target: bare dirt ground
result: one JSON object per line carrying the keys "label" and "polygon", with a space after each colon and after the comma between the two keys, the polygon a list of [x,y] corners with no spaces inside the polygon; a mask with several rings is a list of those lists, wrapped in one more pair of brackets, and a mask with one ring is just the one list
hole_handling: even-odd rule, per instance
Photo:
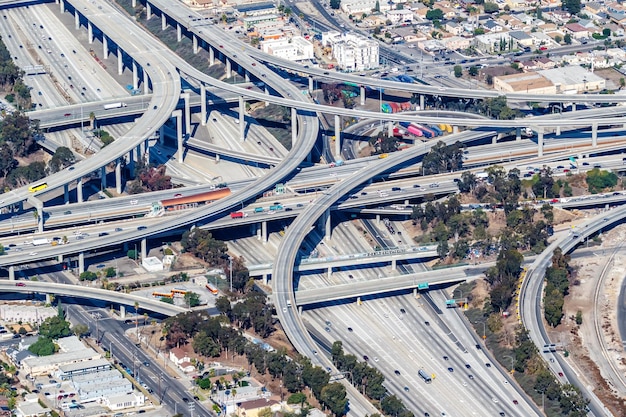
{"label": "bare dirt ground", "polygon": [[[584,379],[587,386],[595,387],[594,392],[615,416],[626,416],[626,409],[623,397],[605,380],[596,361],[604,360],[599,348],[593,341],[596,336],[593,324],[594,299],[593,295],[597,281],[614,247],[622,242],[626,236],[626,228],[621,226],[603,234],[602,244],[588,256],[572,260],[570,264],[576,269],[574,281],[580,285],[571,285],[570,293],[565,299],[563,323],[554,329],[546,326],[552,340],[563,344],[570,353],[569,364],[578,369],[578,375]],[[617,362],[623,355],[623,349],[617,323],[616,309],[617,299],[626,268],[626,256],[619,253],[615,257],[612,267],[605,281],[604,288],[598,299],[598,311],[601,316],[601,325],[604,339],[608,348],[610,360]],[[583,316],[583,324],[579,327],[574,320],[577,311],[581,311]],[[622,361],[621,373],[626,372],[626,365]]]}

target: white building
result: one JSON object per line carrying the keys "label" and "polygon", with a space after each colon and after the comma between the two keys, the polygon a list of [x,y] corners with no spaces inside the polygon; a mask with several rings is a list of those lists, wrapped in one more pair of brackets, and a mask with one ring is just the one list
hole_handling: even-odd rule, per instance
{"label": "white building", "polygon": [[[348,14],[359,14],[364,13],[369,14],[376,9],[377,0],[341,0],[341,10]],[[385,1],[378,1],[379,12],[385,12],[391,9],[391,6]]]}
{"label": "white building", "polygon": [[296,36],[290,39],[282,39],[261,41],[260,46],[262,51],[273,56],[293,61],[307,60],[314,58],[314,48],[312,43],[300,36]]}
{"label": "white building", "polygon": [[322,33],[322,45],[331,47],[333,58],[337,60],[337,65],[339,69],[350,71],[362,71],[377,68],[379,65],[379,46],[377,42],[371,40],[353,33],[340,33],[336,31]]}
{"label": "white building", "polygon": [[24,397],[24,401],[17,404],[15,411],[15,416],[20,417],[33,417],[50,415],[50,409],[41,406],[38,401],[38,396],[35,394],[28,394]]}
{"label": "white building", "polygon": [[393,24],[404,23],[412,23],[414,18],[414,13],[410,10],[404,9],[399,10],[391,10],[386,12],[386,16]]}
{"label": "white building", "polygon": [[145,403],[145,396],[140,393],[133,392],[128,394],[114,395],[107,397],[103,398],[102,404],[106,406],[113,411],[119,410],[127,408],[142,407]]}
{"label": "white building", "polygon": [[158,272],[163,271],[164,267],[163,262],[157,258],[155,257],[145,257],[147,258],[142,258],[142,266],[149,272]]}
{"label": "white building", "polygon": [[10,323],[18,323],[18,322],[34,324],[41,324],[45,319],[58,315],[56,308],[31,305],[7,304],[2,304],[0,307],[0,318],[4,321]]}

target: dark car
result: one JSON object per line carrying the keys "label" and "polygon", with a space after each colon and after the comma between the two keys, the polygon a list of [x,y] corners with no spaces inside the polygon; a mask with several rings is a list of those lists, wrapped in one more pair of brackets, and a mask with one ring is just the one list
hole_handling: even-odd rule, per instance
{"label": "dark car", "polygon": [[363,355],[363,359],[364,361],[368,361],[369,359],[370,358],[366,355]]}
{"label": "dark car", "polygon": [[449,372],[454,372],[454,369],[451,367],[449,367],[447,368]]}
{"label": "dark car", "polygon": [[468,370],[469,369],[471,368],[471,365],[466,363],[465,366]]}
{"label": "dark car", "polygon": [[147,229],[147,227],[145,226],[141,226],[137,227],[137,231],[138,229],[139,231]]}
{"label": "dark car", "polygon": [[401,372],[399,370],[395,370],[394,373],[399,376],[400,374],[401,376]]}

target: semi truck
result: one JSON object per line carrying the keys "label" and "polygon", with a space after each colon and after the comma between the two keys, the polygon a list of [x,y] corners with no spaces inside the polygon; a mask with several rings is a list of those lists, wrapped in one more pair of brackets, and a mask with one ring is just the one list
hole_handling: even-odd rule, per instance
{"label": "semi truck", "polygon": [[104,106],[104,110],[114,109],[118,108],[127,107],[127,104],[123,102],[116,102],[118,103],[105,104]]}
{"label": "semi truck", "polygon": [[239,211],[237,212],[232,212],[230,213],[230,217],[233,219],[238,218],[242,218],[247,217],[247,214],[243,212]]}
{"label": "semi truck", "polygon": [[35,246],[45,245],[50,244],[50,240],[46,238],[35,238],[37,239],[33,239],[32,244]]}

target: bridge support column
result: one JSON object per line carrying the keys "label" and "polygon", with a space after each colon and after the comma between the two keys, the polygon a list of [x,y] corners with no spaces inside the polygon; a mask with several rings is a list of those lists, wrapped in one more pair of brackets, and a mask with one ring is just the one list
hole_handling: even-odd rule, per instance
{"label": "bridge support column", "polygon": [[397,263],[396,259],[392,259],[391,264],[391,270],[394,270],[395,271],[397,267]]}
{"label": "bridge support column", "polygon": [[117,194],[121,194],[122,192],[122,186],[121,165],[121,161],[119,158],[116,162],[115,170],[116,190]]}
{"label": "bridge support column", "polygon": [[123,55],[122,50],[118,47],[117,51],[118,65],[118,75],[122,75],[123,73],[123,65],[124,67],[123,60]]}
{"label": "bridge support column", "polygon": [[65,13],[65,4],[64,0],[60,0],[59,2],[60,8],[60,13],[63,14]]}
{"label": "bridge support column", "polygon": [[176,121],[176,130],[177,142],[178,162],[183,164],[183,155],[184,151],[183,146],[183,138],[182,115],[182,110],[174,110],[172,113],[172,117],[175,117]]}
{"label": "bridge support column", "polygon": [[57,261],[58,263],[62,263],[63,261],[63,255],[61,254],[57,256]]}
{"label": "bridge support column", "polygon": [[263,244],[267,243],[268,238],[267,227],[267,221],[263,221],[261,224],[261,240]]}
{"label": "bridge support column", "polygon": [[380,214],[376,214],[376,219],[375,217],[376,221],[376,224],[379,224],[380,222]]}
{"label": "bridge support column", "polygon": [[239,111],[238,115],[239,133],[240,139],[241,141],[245,141],[245,100],[243,96],[239,96]]}
{"label": "bridge support column", "polygon": [[184,93],[182,93],[181,96],[183,98],[184,104],[184,109],[185,129],[185,133],[189,135],[191,134],[191,122],[190,101],[190,96],[188,92]]}
{"label": "bridge support column", "polygon": [[15,280],[15,268],[12,264],[8,269],[9,279],[10,280],[12,281]]}
{"label": "bridge support column", "polygon": [[147,240],[146,238],[142,238],[140,246],[141,246],[141,255],[142,262],[147,256]]}
{"label": "bridge support column", "polygon": [[165,31],[167,28],[167,19],[165,14],[162,14],[161,17],[161,21],[162,31]]}
{"label": "bridge support column", "polygon": [[93,43],[93,29],[92,24],[89,20],[87,23],[88,33],[88,43],[91,44]]}
{"label": "bridge support column", "polygon": [[133,89],[136,90],[138,89],[139,83],[138,72],[138,68],[136,63],[133,59],[132,65],[133,77]]}
{"label": "bridge support column", "polygon": [[577,106],[576,103],[572,103],[571,106],[571,112],[575,112],[577,110]]}
{"label": "bridge support column", "polygon": [[425,99],[424,95],[420,95],[419,97],[420,103],[420,110],[424,110],[425,104]]}
{"label": "bridge support column", "polygon": [[339,115],[335,115],[334,118],[334,122],[335,140],[336,142],[341,140],[341,116]]}
{"label": "bridge support column", "polygon": [[107,187],[107,181],[106,174],[107,176],[106,167],[102,166],[104,167],[101,167],[101,187],[102,189],[106,189]]}
{"label": "bridge support column", "polygon": [[301,305],[300,307],[299,305],[298,310],[299,315],[302,315],[303,311],[303,307]]}
{"label": "bridge support column", "polygon": [[193,53],[196,54],[198,53],[198,40],[196,35],[192,35],[192,41]]}
{"label": "bridge support column", "polygon": [[124,319],[126,316],[126,309],[124,305],[120,305],[120,318]]}
{"label": "bridge support column", "polygon": [[543,156],[544,138],[544,134],[543,127],[538,127],[537,129],[538,143],[538,156],[541,157]]}
{"label": "bridge support column", "polygon": [[364,86],[360,86],[360,104],[361,106],[365,105],[366,97],[366,91]]}
{"label": "bridge support column", "polygon": [[454,126],[452,127],[453,129],[453,134],[455,134],[459,133],[459,129],[458,126]]}
{"label": "bridge support column", "polygon": [[267,274],[263,274],[262,277],[263,283],[264,285],[268,285],[268,276]]}
{"label": "bridge support column", "polygon": [[74,14],[75,22],[75,28],[77,31],[80,27],[80,21],[79,14],[77,10],[76,9]]}
{"label": "bridge support column", "polygon": [[149,92],[149,78],[146,72],[144,70],[143,72],[143,78],[144,94],[148,94]]}
{"label": "bridge support column", "polygon": [[356,301],[357,305],[361,305],[362,303],[360,295],[359,297],[357,297]]}
{"label": "bridge support column", "polygon": [[492,138],[492,143],[493,145],[497,144],[497,142],[498,136],[496,135],[495,134]]}
{"label": "bridge support column", "polygon": [[341,135],[337,136],[336,134],[335,136],[335,142],[334,140],[335,145],[335,149],[334,151],[336,156],[339,157],[341,156],[342,146],[342,144]]}
{"label": "bridge support column", "polygon": [[521,141],[521,129],[522,128],[518,127],[516,129],[516,141]]}
{"label": "bridge support column", "polygon": [[209,46],[209,65],[212,66],[215,64],[215,52],[213,48]]}
{"label": "bridge support column", "polygon": [[325,225],[325,240],[329,241],[331,237],[332,228],[331,227],[331,216],[330,209],[328,209],[325,213],[324,217]]}
{"label": "bridge support column", "polygon": [[244,79],[246,83],[250,82],[250,75],[248,70],[244,70]]}
{"label": "bridge support column", "polygon": [[414,288],[413,290],[413,294],[414,298],[417,298],[418,292],[417,288]]}
{"label": "bridge support column", "polygon": [[159,144],[162,145],[164,144],[165,136],[164,128],[162,125],[159,129]]}
{"label": "bridge support column", "polygon": [[333,271],[333,267],[331,266],[330,265],[327,269],[327,277],[330,278],[331,278]]}
{"label": "bridge support column", "polygon": [[84,252],[80,252],[78,255],[78,271],[79,275],[85,271],[84,258]]}
{"label": "bridge support column", "polygon": [[297,127],[297,110],[294,106],[291,109],[291,130],[292,148],[294,147],[297,139],[297,132],[298,134]]}
{"label": "bridge support column", "polygon": [[82,178],[78,179],[77,182],[76,188],[77,194],[77,201],[78,203],[82,203],[83,201],[83,195]]}
{"label": "bridge support column", "polygon": [[313,77],[309,77],[308,80],[308,89],[309,93],[312,93],[314,90],[314,81]]}
{"label": "bridge support column", "polygon": [[70,185],[66,184],[64,186],[64,202],[65,204],[69,203],[69,186]]}
{"label": "bridge support column", "polygon": [[49,293],[45,294],[45,304],[50,305],[51,305],[52,301],[52,297],[51,294],[47,294]]}
{"label": "bridge support column", "polygon": [[146,20],[150,20],[152,15],[152,11],[151,9],[152,7],[150,3],[148,2],[146,2]]}
{"label": "bridge support column", "polygon": [[225,72],[226,78],[231,78],[232,76],[232,64],[230,60],[231,59],[225,58]]}
{"label": "bridge support column", "polygon": [[39,233],[42,233],[44,230],[44,214],[43,207],[42,205],[37,207],[37,211],[38,219],[37,217],[38,223],[38,229]]}
{"label": "bridge support column", "polygon": [[[267,95],[269,95],[269,89],[266,85],[264,88],[264,93]],[[267,101],[265,101],[265,107],[269,106],[270,103]]]}
{"label": "bridge support column", "polygon": [[592,123],[592,147],[597,147],[597,139],[598,123]]}
{"label": "bridge support column", "polygon": [[388,122],[387,126],[388,130],[387,134],[388,134],[389,137],[393,137],[393,122]]}
{"label": "bridge support column", "polygon": [[182,27],[178,22],[177,25],[177,41],[180,42],[181,42],[182,38]]}
{"label": "bridge support column", "polygon": [[559,124],[556,128],[555,136],[556,134],[556,136],[560,136],[561,134],[561,127]]}
{"label": "bridge support column", "polygon": [[103,52],[103,59],[108,59],[108,52],[109,54],[108,45],[108,40],[105,34],[102,38]]}
{"label": "bridge support column", "polygon": [[136,7],[136,0],[132,0],[131,3],[131,7],[134,8]]}
{"label": "bridge support column", "polygon": [[201,125],[204,126],[206,125],[207,115],[207,95],[206,86],[203,84],[201,84],[201,93],[200,91],[201,99]]}

